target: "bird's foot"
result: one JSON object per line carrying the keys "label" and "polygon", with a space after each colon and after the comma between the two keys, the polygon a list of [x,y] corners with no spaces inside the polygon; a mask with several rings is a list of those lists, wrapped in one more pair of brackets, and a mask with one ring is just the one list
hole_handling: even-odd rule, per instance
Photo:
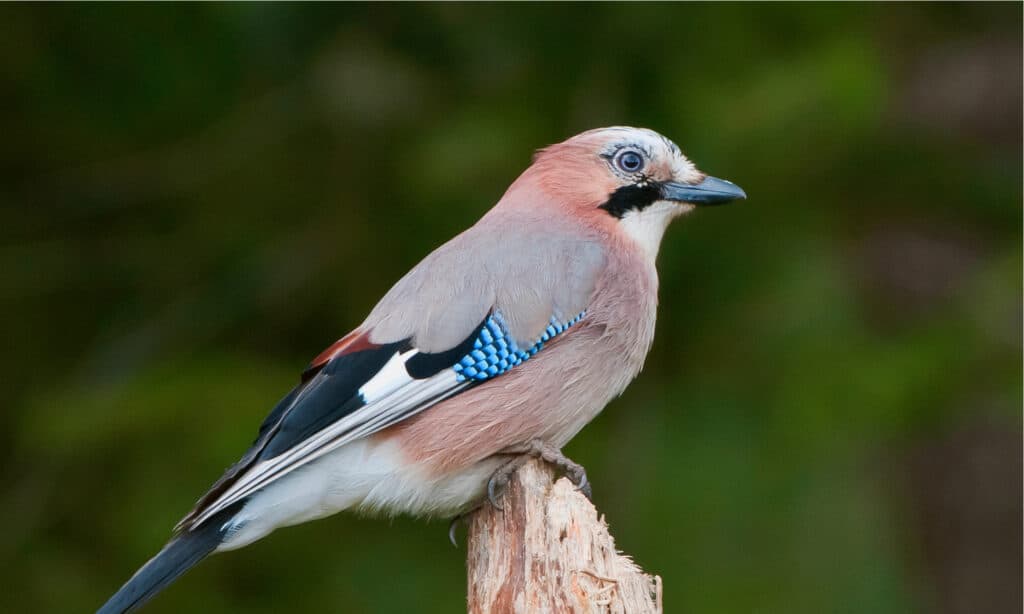
{"label": "bird's foot", "polygon": [[491,476],[487,484],[487,496],[488,500],[493,507],[499,510],[503,511],[503,507],[500,502],[498,493],[504,491],[510,481],[513,474],[532,457],[527,454],[522,454],[514,457],[499,467]]}
{"label": "bird's foot", "polygon": [[584,467],[565,456],[560,449],[539,439],[530,441],[528,454],[541,459],[561,470],[566,476],[588,500],[592,498],[592,490]]}
{"label": "bird's foot", "polygon": [[565,475],[588,499],[592,499],[592,491],[584,467],[565,456],[560,449],[540,439],[534,439],[529,442],[524,451],[499,467],[492,475],[487,484],[487,497],[492,506],[500,510],[504,510],[498,499],[498,493],[504,490],[514,473],[531,458],[539,458],[561,470]]}

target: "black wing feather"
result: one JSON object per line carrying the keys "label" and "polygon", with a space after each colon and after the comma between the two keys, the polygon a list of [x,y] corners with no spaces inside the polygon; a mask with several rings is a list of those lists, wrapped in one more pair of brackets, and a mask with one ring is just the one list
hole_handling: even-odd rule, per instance
{"label": "black wing feather", "polygon": [[334,421],[364,405],[358,393],[359,388],[380,369],[405,341],[376,347],[348,354],[339,354],[281,399],[260,426],[258,437],[238,462],[232,465],[197,502],[194,508],[178,525],[178,530],[188,524],[225,491],[251,466],[258,461],[275,456]]}
{"label": "black wing feather", "polygon": [[278,455],[335,421],[365,405],[365,401],[359,396],[359,388],[377,373],[394,354],[408,344],[401,342],[384,345],[377,348],[336,356],[329,361],[320,372],[307,383],[308,389],[286,414],[282,416],[274,433],[258,456],[257,460],[265,460]]}
{"label": "black wing feather", "polygon": [[[178,529],[188,525],[235,483],[246,470],[258,462],[273,458],[287,451],[329,425],[364,406],[365,402],[358,390],[378,372],[396,353],[412,349],[409,340],[403,340],[332,357],[327,363],[315,369],[308,369],[303,375],[303,381],[285,396],[274,408],[263,422],[255,441],[238,462],[231,466],[198,502],[194,508],[178,525]],[[465,340],[449,350],[436,353],[417,353],[406,362],[407,371],[413,379],[426,379],[453,365],[470,351],[486,322],[486,317]]]}

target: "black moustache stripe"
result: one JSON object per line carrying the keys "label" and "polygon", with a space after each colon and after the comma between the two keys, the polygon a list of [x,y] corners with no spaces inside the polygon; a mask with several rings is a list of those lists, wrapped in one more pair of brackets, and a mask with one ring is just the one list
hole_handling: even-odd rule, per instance
{"label": "black moustache stripe", "polygon": [[660,185],[656,182],[648,181],[642,184],[634,184],[620,187],[610,194],[608,200],[599,206],[615,218],[620,219],[629,211],[641,211],[662,198]]}

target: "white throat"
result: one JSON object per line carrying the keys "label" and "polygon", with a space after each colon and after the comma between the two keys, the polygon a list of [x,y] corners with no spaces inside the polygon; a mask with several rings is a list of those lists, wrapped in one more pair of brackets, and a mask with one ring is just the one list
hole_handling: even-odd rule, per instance
{"label": "white throat", "polygon": [[673,219],[693,209],[693,205],[675,203],[668,201],[657,201],[641,210],[632,210],[625,213],[620,221],[623,231],[635,241],[652,260],[656,258],[664,232]]}

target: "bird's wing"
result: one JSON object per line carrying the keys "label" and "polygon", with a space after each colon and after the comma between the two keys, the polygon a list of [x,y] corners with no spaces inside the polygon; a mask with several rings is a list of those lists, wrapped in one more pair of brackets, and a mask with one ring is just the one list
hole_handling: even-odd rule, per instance
{"label": "bird's wing", "polygon": [[[381,343],[410,337],[417,347],[430,352],[442,351],[461,341],[468,334],[464,322],[478,323],[493,306],[505,314],[510,333],[517,342],[524,344],[536,338],[547,326],[552,315],[567,320],[586,308],[605,262],[605,251],[598,242],[580,236],[556,220],[540,220],[518,213],[509,214],[493,210],[479,223],[430,254],[387,293],[369,315],[363,326],[372,328],[371,339]],[[500,226],[500,234],[492,231]]]}
{"label": "bird's wing", "polygon": [[[474,237],[469,230],[430,255],[393,288],[359,329],[335,343],[311,363],[301,382],[269,413],[251,449],[204,495],[177,528],[194,528],[209,518],[296,469],[348,443],[387,428],[469,388],[508,371],[540,351],[545,343],[585,316],[586,302],[593,289],[601,255],[585,242],[559,245],[555,239],[522,245],[532,251],[517,264],[506,262],[492,250],[477,249],[476,272],[456,269]],[[524,259],[543,266],[538,270],[522,263]],[[552,274],[544,269],[561,269],[562,275]]]}

